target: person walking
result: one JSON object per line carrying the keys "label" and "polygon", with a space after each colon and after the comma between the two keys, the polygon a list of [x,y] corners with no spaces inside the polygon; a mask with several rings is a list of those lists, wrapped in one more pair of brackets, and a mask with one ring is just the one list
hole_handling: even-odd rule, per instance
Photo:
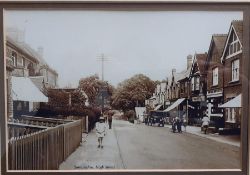
{"label": "person walking", "polygon": [[101,148],[99,147],[103,148],[102,141],[103,143],[103,139],[105,135],[106,130],[106,126],[105,122],[104,117],[100,117],[98,122],[96,124],[96,128],[95,126],[96,130],[96,134],[98,138],[98,148]]}
{"label": "person walking", "polygon": [[206,115],[205,113],[202,119],[202,127],[204,131],[205,135],[207,132],[207,131],[209,124],[210,120]]}
{"label": "person walking", "polygon": [[177,119],[173,118],[172,123],[172,132],[175,133],[176,129],[176,120]]}
{"label": "person walking", "polygon": [[109,113],[108,115],[108,119],[109,129],[112,129],[112,113]]}
{"label": "person walking", "polygon": [[181,118],[177,118],[176,123],[177,129],[179,133],[182,133],[182,128],[181,130],[182,123],[180,119]]}

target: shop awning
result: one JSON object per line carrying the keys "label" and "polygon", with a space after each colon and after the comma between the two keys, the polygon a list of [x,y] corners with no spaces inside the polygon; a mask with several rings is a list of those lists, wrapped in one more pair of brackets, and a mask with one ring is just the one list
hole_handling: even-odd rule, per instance
{"label": "shop awning", "polygon": [[160,109],[162,105],[160,105],[162,104],[158,105],[153,109],[155,110],[159,110]]}
{"label": "shop awning", "polygon": [[220,106],[218,107],[223,108],[238,108],[242,107],[241,102],[241,98],[242,94],[239,95],[227,102]]}
{"label": "shop awning", "polygon": [[168,112],[169,111],[175,108],[182,103],[185,99],[186,98],[181,98],[176,101],[170,106],[166,109],[164,111]]}
{"label": "shop awning", "polygon": [[23,77],[12,77],[12,96],[13,100],[33,102],[48,102],[48,97],[47,97],[34,85],[30,79],[31,78]]}

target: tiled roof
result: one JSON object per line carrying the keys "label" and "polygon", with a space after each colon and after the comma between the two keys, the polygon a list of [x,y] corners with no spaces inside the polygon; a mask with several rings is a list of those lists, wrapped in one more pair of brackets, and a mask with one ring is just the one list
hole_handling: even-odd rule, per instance
{"label": "tiled roof", "polygon": [[189,77],[191,69],[191,65],[187,70],[183,70],[182,72],[176,74],[179,76],[177,76],[177,80],[175,81],[179,81]]}
{"label": "tiled roof", "polygon": [[20,49],[28,55],[32,57],[34,60],[42,65],[46,65],[48,69],[49,68],[52,71],[57,74],[57,72],[49,66],[48,65],[47,63],[41,55],[39,55],[37,51],[30,47],[27,43],[23,42],[19,42],[15,41],[16,40],[10,37],[12,36],[7,35],[6,38],[8,42],[9,42]]}
{"label": "tiled roof", "polygon": [[7,35],[6,37],[7,41],[8,42],[10,43],[19,49],[27,55],[30,55],[28,56],[32,57],[33,61],[38,62],[39,62],[39,61],[36,56],[37,55],[35,55],[31,52],[30,51],[27,47],[26,48],[27,44],[16,42],[14,39]]}
{"label": "tiled roof", "polygon": [[204,74],[205,72],[205,65],[207,54],[208,53],[203,53],[201,54],[196,54],[196,58],[198,67],[200,71],[200,74]]}
{"label": "tiled roof", "polygon": [[43,80],[44,82],[44,77],[42,76],[31,76],[33,77],[29,77],[34,84],[43,94],[47,95],[47,92],[45,90]]}
{"label": "tiled roof", "polygon": [[214,42],[214,44],[217,49],[219,54],[221,55],[223,51],[227,37],[227,34],[214,34],[212,37],[212,38]]}

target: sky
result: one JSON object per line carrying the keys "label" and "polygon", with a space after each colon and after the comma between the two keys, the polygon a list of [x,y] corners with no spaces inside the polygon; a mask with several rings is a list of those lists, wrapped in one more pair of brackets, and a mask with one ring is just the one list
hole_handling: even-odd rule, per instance
{"label": "sky", "polygon": [[136,74],[140,73],[144,74],[153,80],[162,80],[171,74],[171,71],[174,67],[179,73],[187,67],[186,59],[187,55],[191,54],[207,52],[210,44],[212,34],[227,34],[232,20],[243,20],[243,13],[239,12],[192,12],[142,11],[55,11],[18,11],[10,10],[5,12],[5,27],[13,27],[25,31],[25,42],[35,49],[42,46],[44,50],[44,58],[49,65],[58,72],[59,76],[58,82],[60,87],[70,86],[77,87],[80,79],[91,75],[98,74],[101,79],[101,63],[98,59],[102,53],[108,59],[104,63],[104,79],[115,86],[120,82],[131,77]]}

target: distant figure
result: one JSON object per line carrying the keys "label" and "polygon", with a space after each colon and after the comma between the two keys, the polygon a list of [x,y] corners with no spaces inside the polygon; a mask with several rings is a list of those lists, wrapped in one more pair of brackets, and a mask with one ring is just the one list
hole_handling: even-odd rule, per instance
{"label": "distant figure", "polygon": [[104,121],[104,117],[100,117],[99,121],[96,123],[96,132],[98,139],[98,148],[101,148],[99,147],[103,148],[102,141],[103,143],[103,137],[104,139],[106,129],[106,125]]}
{"label": "distant figure", "polygon": [[182,128],[181,130],[182,123],[180,119],[178,118],[177,117],[176,123],[177,129],[179,133],[182,133]]}
{"label": "distant figure", "polygon": [[108,119],[109,129],[113,128],[112,127],[112,114],[110,112],[108,115]]}
{"label": "distant figure", "polygon": [[205,113],[202,119],[202,125],[205,135],[207,132],[207,131],[209,124],[210,120],[206,115]]}
{"label": "distant figure", "polygon": [[174,134],[176,130],[176,120],[177,119],[173,118],[172,123],[172,130]]}
{"label": "distant figure", "polygon": [[108,120],[106,119],[108,118],[106,113],[104,116],[104,120],[106,124]]}
{"label": "distant figure", "polygon": [[139,119],[139,115],[138,113],[137,120],[137,124],[141,123],[140,122]]}

